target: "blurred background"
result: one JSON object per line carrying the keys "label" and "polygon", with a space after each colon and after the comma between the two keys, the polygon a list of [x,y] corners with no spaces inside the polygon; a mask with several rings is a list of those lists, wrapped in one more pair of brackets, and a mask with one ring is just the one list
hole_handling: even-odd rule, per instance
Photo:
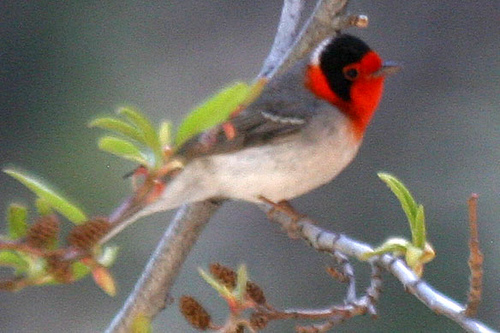
{"label": "blurred background", "polygon": [[[103,132],[85,127],[97,115],[111,114],[119,105],[134,105],[155,120],[169,119],[178,124],[185,113],[222,87],[236,80],[250,80],[256,75],[272,43],[282,4],[281,0],[257,1],[205,1],[183,0],[137,2],[133,1],[3,1],[0,13],[0,166],[14,165],[30,171],[55,185],[92,215],[108,214],[130,191],[130,183],[121,177],[135,166],[97,150],[95,141]],[[369,15],[369,29],[348,31],[363,38],[386,59],[400,61],[404,68],[399,74],[387,80],[386,93],[355,162],[333,182],[292,202],[297,209],[319,221],[320,225],[377,245],[391,235],[410,236],[404,215],[392,194],[376,176],[376,171],[389,171],[402,179],[426,209],[429,237],[437,252],[437,258],[426,267],[425,279],[443,293],[464,302],[468,286],[468,232],[466,200],[472,191],[479,194],[480,239],[485,257],[484,296],[478,317],[493,328],[500,328],[500,88],[500,12],[498,0],[471,1],[351,1],[350,11]],[[269,302],[276,307],[321,307],[342,301],[346,288],[328,277],[323,268],[332,260],[311,250],[301,241],[291,241],[253,205],[240,202],[226,203],[208,225],[185,265],[172,292],[174,299],[189,293],[202,302],[218,321],[227,313],[223,302],[195,271],[215,260],[234,267],[245,262],[252,278],[265,290]],[[150,217],[128,228],[111,242],[121,247],[120,255],[112,271],[119,285],[119,294],[114,299],[103,294],[89,278],[72,285],[26,289],[15,294],[0,292],[0,332],[102,332],[121,306],[136,281],[173,213],[169,212]],[[445,318],[434,314],[404,290],[393,277],[384,273],[384,292],[378,306],[379,320],[357,317],[338,327],[337,332],[458,332],[460,327]],[[9,202],[32,203],[33,196],[17,182],[0,173],[0,214],[4,215]],[[174,303],[154,321],[155,332],[191,332]],[[272,322],[264,332],[292,332],[295,322]],[[355,264],[360,289],[367,284],[368,269],[365,264]]]}

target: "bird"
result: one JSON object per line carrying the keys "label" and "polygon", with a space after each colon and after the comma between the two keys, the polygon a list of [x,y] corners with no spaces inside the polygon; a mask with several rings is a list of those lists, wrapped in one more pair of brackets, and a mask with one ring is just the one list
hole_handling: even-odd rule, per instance
{"label": "bird", "polygon": [[264,198],[272,202],[286,201],[302,195],[329,182],[351,163],[358,151],[366,130],[381,100],[385,76],[399,71],[399,66],[392,62],[386,62],[362,40],[349,34],[338,34],[324,40],[308,55],[300,60],[284,73],[271,78],[255,101],[223,123],[193,137],[176,149],[172,158],[182,161],[183,168],[165,178],[165,186],[155,199],[137,213],[134,219],[157,212],[169,210],[185,204],[216,198],[232,199],[258,203]]}

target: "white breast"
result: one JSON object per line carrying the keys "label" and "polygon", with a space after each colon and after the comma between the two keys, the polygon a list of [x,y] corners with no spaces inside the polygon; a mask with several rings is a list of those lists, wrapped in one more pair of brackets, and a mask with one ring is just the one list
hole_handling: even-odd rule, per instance
{"label": "white breast", "polygon": [[210,159],[215,171],[214,176],[220,184],[221,196],[256,202],[259,196],[263,196],[275,202],[286,200],[302,195],[330,181],[352,161],[359,147],[350,130],[347,121],[333,131],[324,126],[314,128],[323,133],[315,133],[311,138],[310,133],[302,133],[299,140],[287,141],[279,145],[250,148],[234,154],[215,156]]}

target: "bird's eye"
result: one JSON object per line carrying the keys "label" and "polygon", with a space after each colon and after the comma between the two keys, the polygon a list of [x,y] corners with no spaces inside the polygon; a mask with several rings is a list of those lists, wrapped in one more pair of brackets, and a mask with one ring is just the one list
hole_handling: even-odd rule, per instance
{"label": "bird's eye", "polygon": [[356,79],[358,77],[359,73],[357,69],[355,68],[349,67],[345,67],[343,71],[344,77],[348,80],[352,81]]}

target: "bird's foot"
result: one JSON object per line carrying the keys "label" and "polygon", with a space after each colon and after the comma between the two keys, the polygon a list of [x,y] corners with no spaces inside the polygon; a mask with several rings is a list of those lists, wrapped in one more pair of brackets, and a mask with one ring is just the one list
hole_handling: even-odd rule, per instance
{"label": "bird's foot", "polygon": [[283,200],[276,203],[260,195],[259,199],[265,203],[272,206],[270,210],[266,214],[269,220],[273,220],[276,218],[276,214],[279,213],[283,214],[290,219],[290,223],[282,224],[289,237],[295,239],[300,238],[300,232],[298,223],[305,215],[298,213],[291,205],[287,200]]}

